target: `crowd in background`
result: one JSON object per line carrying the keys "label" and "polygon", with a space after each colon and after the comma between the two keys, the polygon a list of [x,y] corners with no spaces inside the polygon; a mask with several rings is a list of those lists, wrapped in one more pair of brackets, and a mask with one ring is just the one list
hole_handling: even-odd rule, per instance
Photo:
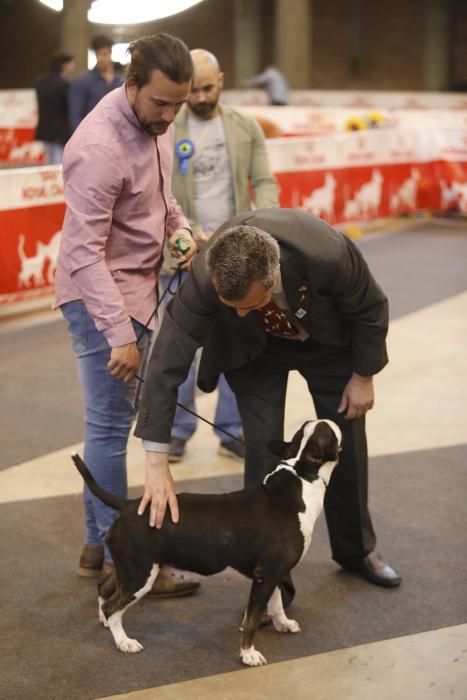
{"label": "crowd in background", "polygon": [[65,52],[56,53],[51,59],[49,69],[35,80],[35,88],[38,106],[38,123],[35,136],[37,140],[43,142],[48,164],[58,164],[62,163],[64,146],[78,125],[106,94],[123,84],[124,76],[124,69],[122,65],[112,60],[113,40],[104,35],[98,35],[92,41],[91,45],[97,62],[94,67],[73,78],[75,67],[73,55]]}

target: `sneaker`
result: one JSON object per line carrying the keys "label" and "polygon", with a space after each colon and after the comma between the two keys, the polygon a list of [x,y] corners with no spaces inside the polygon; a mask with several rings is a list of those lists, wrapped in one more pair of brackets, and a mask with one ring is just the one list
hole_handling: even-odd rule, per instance
{"label": "sneaker", "polygon": [[245,447],[243,443],[234,439],[230,439],[232,440],[221,441],[218,452],[221,455],[234,459],[238,461],[243,461],[245,457]]}
{"label": "sneaker", "polygon": [[104,560],[104,545],[85,544],[82,551],[79,561],[78,570],[78,575],[82,577],[91,578],[101,577]]}
{"label": "sneaker", "polygon": [[200,583],[197,579],[191,578],[179,571],[168,567],[163,567],[159,573],[149,593],[152,597],[165,598],[191,595],[200,588]]}
{"label": "sneaker", "polygon": [[172,437],[170,443],[169,451],[168,455],[168,459],[170,463],[180,462],[185,452],[185,447],[187,441],[182,438],[176,437]]}

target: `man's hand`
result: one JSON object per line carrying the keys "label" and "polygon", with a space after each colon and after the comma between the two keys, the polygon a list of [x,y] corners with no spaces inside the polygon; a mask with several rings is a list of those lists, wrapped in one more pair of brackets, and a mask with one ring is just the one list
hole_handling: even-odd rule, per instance
{"label": "man's hand", "polygon": [[175,485],[168,464],[168,454],[159,452],[146,451],[146,468],[145,489],[144,494],[139,506],[138,511],[139,516],[143,514],[148,504],[150,504],[149,526],[153,527],[160,528],[162,525],[167,506],[169,505],[170,512],[173,523],[177,523],[179,519],[179,515],[178,504],[175,492]]}
{"label": "man's hand", "polygon": [[[179,268],[183,270],[187,270],[190,268],[192,260],[197,251],[197,247],[190,232],[186,229],[177,229],[169,238],[168,243],[172,257],[176,258],[176,262],[170,266],[173,270]],[[182,251],[177,246],[177,242],[178,240]]]}
{"label": "man's hand", "polygon": [[112,348],[110,359],[107,365],[107,367],[111,375],[126,382],[130,382],[137,372],[140,362],[140,354],[137,348],[136,341],[122,346]]}
{"label": "man's hand", "polygon": [[349,420],[365,415],[367,411],[373,408],[374,404],[374,398],[373,377],[369,376],[365,377],[354,373],[344,389],[338,411],[340,414],[346,411],[345,418]]}
{"label": "man's hand", "polygon": [[194,239],[198,247],[198,248],[202,248],[210,239],[213,235],[214,231],[206,227],[199,226],[194,229],[193,234]]}

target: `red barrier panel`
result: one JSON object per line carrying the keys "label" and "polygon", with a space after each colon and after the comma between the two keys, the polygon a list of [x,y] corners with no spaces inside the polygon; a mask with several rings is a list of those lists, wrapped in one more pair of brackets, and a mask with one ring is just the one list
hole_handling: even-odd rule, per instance
{"label": "red barrier panel", "polygon": [[302,208],[334,224],[362,221],[413,212],[419,209],[432,210],[446,210],[454,208],[467,213],[467,132],[463,130],[437,131],[431,130],[408,132],[371,130],[371,131],[308,137],[271,139],[267,143],[272,168],[280,185],[280,206]]}
{"label": "red barrier panel", "polygon": [[0,309],[21,302],[29,301],[52,294],[53,288],[53,280],[64,213],[63,190],[61,167],[53,168],[34,168],[0,171],[0,248],[2,252],[2,264],[0,274]]}
{"label": "red barrier panel", "polygon": [[37,121],[37,108],[34,90],[6,90],[0,92],[0,163],[5,163],[13,165],[27,164],[38,165],[45,163],[45,155],[42,143],[34,141],[35,129]]}
{"label": "red barrier panel", "polygon": [[[279,183],[281,206],[300,208],[315,214],[333,225],[363,221],[422,210],[442,210],[455,209],[467,213],[467,134],[465,130],[446,130],[388,131],[375,129],[370,131],[308,137],[268,139],[267,146],[272,169]],[[52,167],[0,170],[0,243],[3,261],[0,270],[0,311],[14,307],[17,302],[29,301],[51,293],[61,227],[64,213],[61,166]]]}

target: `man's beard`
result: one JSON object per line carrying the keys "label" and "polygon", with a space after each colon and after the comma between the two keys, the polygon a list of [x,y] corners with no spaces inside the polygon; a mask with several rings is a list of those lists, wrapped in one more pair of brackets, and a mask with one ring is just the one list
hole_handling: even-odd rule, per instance
{"label": "man's beard", "polygon": [[164,134],[167,130],[171,122],[160,121],[158,122],[151,122],[143,121],[139,120],[141,126],[144,131],[148,134],[153,137]]}
{"label": "man's beard", "polygon": [[215,101],[198,103],[194,104],[189,104],[191,111],[197,116],[201,118],[207,118],[213,113],[217,106],[218,100],[216,99]]}
{"label": "man's beard", "polygon": [[164,134],[172,122],[168,122],[162,119],[157,121],[156,120],[150,121],[141,116],[141,112],[140,107],[137,100],[132,108],[135,115],[136,116],[141,127],[147,134],[153,137]]}

